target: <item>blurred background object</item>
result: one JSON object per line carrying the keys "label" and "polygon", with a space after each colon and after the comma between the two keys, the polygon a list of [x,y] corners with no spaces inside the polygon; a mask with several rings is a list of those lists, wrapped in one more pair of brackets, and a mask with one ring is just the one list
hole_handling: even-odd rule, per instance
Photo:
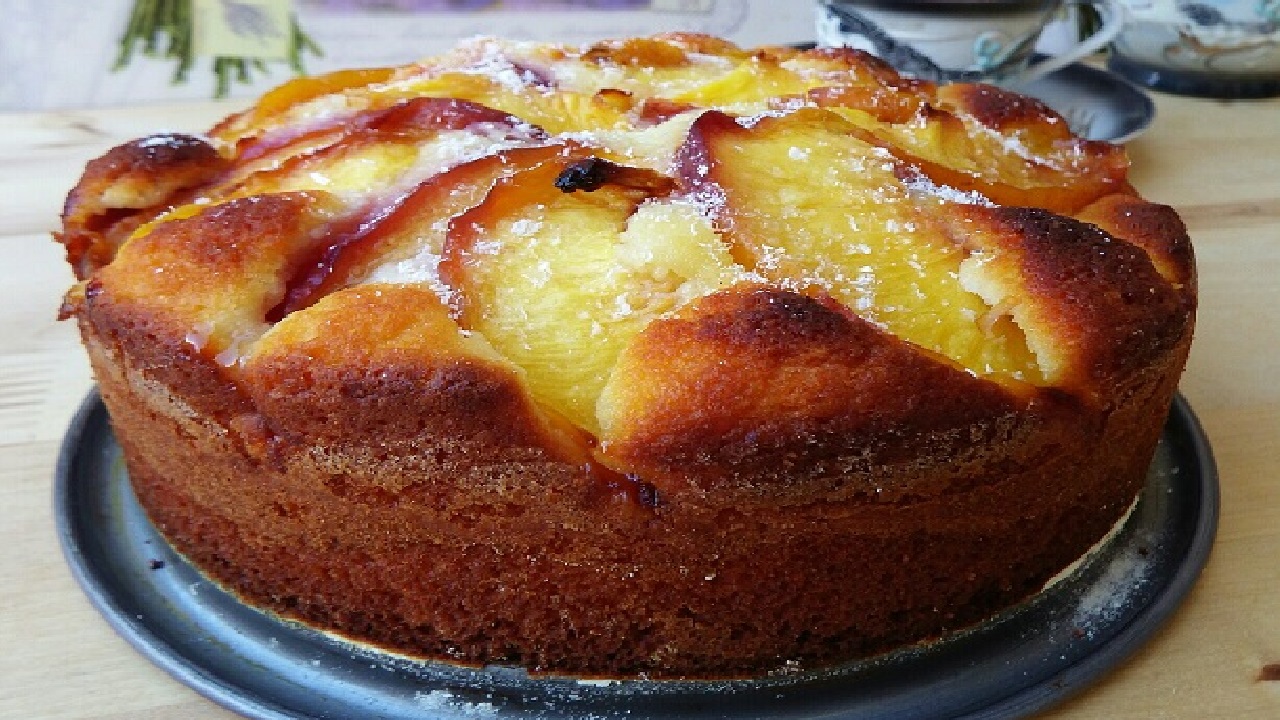
{"label": "blurred background object", "polygon": [[1113,46],[1108,62],[1109,70],[1149,88],[1182,94],[1226,98],[1270,97],[1280,95],[1280,0],[1123,0],[1127,8],[1127,26]]}
{"label": "blurred background object", "polygon": [[186,83],[197,57],[210,57],[215,80],[214,96],[220,98],[228,96],[233,81],[251,85],[254,73],[268,73],[267,61],[284,61],[295,74],[306,74],[301,58],[304,52],[322,57],[322,50],[300,27],[289,0],[134,0],[112,71],[118,72],[125,69],[137,54],[147,58],[167,59],[174,63],[173,84]]}
{"label": "blurred background object", "polygon": [[1069,35],[1059,39],[1060,46],[1053,55],[1035,54],[1044,29],[1059,20],[1068,6],[1067,0],[817,0],[816,31],[818,45],[833,46],[845,45],[876,54],[908,75],[934,81],[990,82],[999,84],[1024,83],[1046,75],[1092,55],[1104,48],[1119,32],[1123,16],[1118,0],[1082,0],[1081,5],[1093,11],[1082,17],[1102,19],[1086,28],[1077,25]]}
{"label": "blurred background object", "polygon": [[[796,43],[813,40],[812,4],[793,0],[295,0],[184,0],[195,12],[199,5],[285,7],[302,35],[293,58],[250,57],[237,52],[201,54],[197,48],[198,27],[191,39],[193,54],[184,57],[180,46],[169,52],[173,37],[161,23],[153,41],[154,56],[145,54],[147,35],[135,35],[135,46],[125,62],[113,72],[139,1],[105,0],[93,3],[39,0],[0,0],[5,23],[0,38],[0,110],[37,110],[107,106],[147,102],[209,99],[221,88],[231,97],[253,97],[293,76],[292,59],[314,74],[342,68],[399,65],[446,50],[460,39],[477,35],[575,43],[673,30],[708,32],[744,45]],[[154,6],[174,0],[141,0]]]}

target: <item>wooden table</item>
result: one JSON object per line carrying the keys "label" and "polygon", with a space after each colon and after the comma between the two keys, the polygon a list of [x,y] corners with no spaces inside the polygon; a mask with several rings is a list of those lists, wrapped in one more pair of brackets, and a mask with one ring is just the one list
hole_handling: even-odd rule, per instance
{"label": "wooden table", "polygon": [[[1280,100],[1224,102],[1157,96],[1159,115],[1151,130],[1131,144],[1134,184],[1151,199],[1178,207],[1197,242],[1202,298],[1197,337],[1182,389],[1211,439],[1221,477],[1222,513],[1216,547],[1199,583],[1165,628],[1133,657],[1106,678],[1043,717],[1152,720],[1163,718],[1280,718],[1280,578]],[[60,297],[72,280],[59,248],[47,235],[57,224],[62,199],[88,160],[121,141],[162,129],[200,131],[236,107],[206,102],[194,105],[0,116],[0,474],[0,717],[29,719],[76,718],[150,720],[233,717],[157,669],[119,638],[86,600],[64,564],[54,531],[50,490],[56,454],[69,418],[93,383],[73,325],[54,321]]]}

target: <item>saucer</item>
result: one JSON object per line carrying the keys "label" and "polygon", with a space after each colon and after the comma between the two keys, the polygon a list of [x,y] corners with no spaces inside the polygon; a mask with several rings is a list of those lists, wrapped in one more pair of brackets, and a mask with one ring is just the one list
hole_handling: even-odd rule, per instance
{"label": "saucer", "polygon": [[1022,84],[1011,84],[1009,88],[1040,100],[1066,118],[1073,131],[1079,136],[1092,140],[1104,140],[1121,145],[1136,137],[1148,128],[1155,116],[1155,105],[1149,96],[1135,85],[1117,75],[1097,67],[1077,63]]}

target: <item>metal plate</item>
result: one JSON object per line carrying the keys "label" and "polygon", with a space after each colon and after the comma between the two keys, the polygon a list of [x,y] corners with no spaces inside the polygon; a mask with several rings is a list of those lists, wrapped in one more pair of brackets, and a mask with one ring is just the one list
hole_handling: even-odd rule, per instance
{"label": "metal plate", "polygon": [[468,669],[398,657],[364,648],[250,608],[203,577],[159,537],[134,498],[105,409],[96,393],[91,393],[67,432],[57,467],[54,496],[58,532],[70,567],[88,596],[111,625],[144,656],[214,702],[253,719],[358,718],[374,720],[509,718],[556,720],[752,718],[1019,718],[1057,703],[1107,672],[1153,635],[1189,591],[1209,554],[1217,526],[1218,486],[1211,450],[1190,408],[1180,396],[1175,401],[1140,502],[1118,536],[1072,576],[1022,606],[968,632],[933,644],[821,672],[802,672],[750,681],[584,681],[530,677],[512,668]]}
{"label": "metal plate", "polygon": [[1062,115],[1077,135],[1092,140],[1104,140],[1118,144],[1128,142],[1146,130],[1154,119],[1156,111],[1154,103],[1146,93],[1135,85],[1115,74],[1093,66],[1076,63],[1021,85],[1012,83],[1010,89],[1035,97]]}

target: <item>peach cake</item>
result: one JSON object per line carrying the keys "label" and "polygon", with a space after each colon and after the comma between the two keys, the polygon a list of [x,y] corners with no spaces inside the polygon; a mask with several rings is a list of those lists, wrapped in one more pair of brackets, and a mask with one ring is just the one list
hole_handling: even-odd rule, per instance
{"label": "peach cake", "polygon": [[379,648],[419,657],[578,676],[751,677],[786,667],[822,667],[942,637],[1022,603],[1109,533],[1139,496],[1191,341],[1195,300],[1193,250],[1177,214],[1136,194],[1122,147],[1073,137],[1060,116],[1039,102],[988,85],[917,82],[854,50],[743,49],[704,35],[672,34],[575,47],[475,39],[442,56],[404,67],[345,71],[288,82],[200,137],[163,133],[124,144],[91,161],[67,201],[59,238],[78,277],[62,312],[77,319],[139,502],[176,550],[247,603]]}

